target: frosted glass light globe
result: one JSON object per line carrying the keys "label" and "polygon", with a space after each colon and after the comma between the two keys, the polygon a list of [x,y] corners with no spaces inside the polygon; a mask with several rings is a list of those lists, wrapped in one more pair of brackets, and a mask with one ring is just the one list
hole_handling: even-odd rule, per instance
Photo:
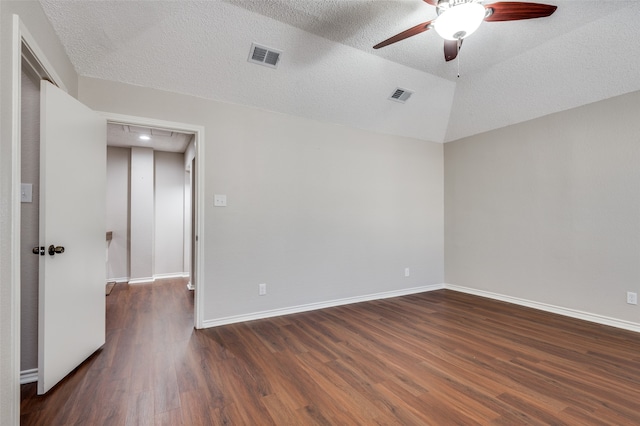
{"label": "frosted glass light globe", "polygon": [[465,38],[475,32],[485,18],[485,7],[478,3],[466,3],[460,5],[454,6],[448,9],[438,16],[434,23],[435,30],[443,38],[449,40],[456,40]]}

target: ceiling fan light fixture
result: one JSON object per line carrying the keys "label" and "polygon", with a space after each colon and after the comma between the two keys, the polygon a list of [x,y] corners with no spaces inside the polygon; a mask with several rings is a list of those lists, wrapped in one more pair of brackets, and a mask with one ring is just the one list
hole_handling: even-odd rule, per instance
{"label": "ceiling fan light fixture", "polygon": [[443,38],[449,40],[456,40],[465,38],[475,32],[485,18],[485,7],[479,3],[472,2],[454,6],[442,12],[434,22],[434,27],[437,33]]}

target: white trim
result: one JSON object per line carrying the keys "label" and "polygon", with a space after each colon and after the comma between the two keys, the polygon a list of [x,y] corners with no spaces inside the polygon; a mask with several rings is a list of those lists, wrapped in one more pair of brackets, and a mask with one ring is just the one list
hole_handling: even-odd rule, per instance
{"label": "white trim", "polygon": [[116,284],[127,283],[129,282],[130,278],[131,277],[121,277],[119,278],[108,278],[106,279],[106,283],[110,283],[115,282]]}
{"label": "white trim", "polygon": [[132,280],[134,284],[141,283],[138,281],[142,280],[146,283],[157,280],[161,279],[174,278],[189,278],[189,273],[183,272],[178,273],[164,274],[156,274],[151,277],[145,277],[141,279],[135,279],[133,280],[129,277],[107,278],[106,283],[114,282],[117,283],[131,283]]}
{"label": "white trim", "polygon": [[20,374],[20,385],[37,382],[38,378],[38,370],[39,369],[35,368],[34,369],[30,369],[21,371]]}
{"label": "white trim", "polygon": [[[20,31],[21,43],[24,42],[24,43],[35,59],[42,70],[47,76],[48,80],[63,90],[68,93],[68,90],[62,79],[51,64],[44,53],[40,48],[31,34],[23,23],[19,20],[19,27]],[[16,14],[14,17],[18,17]]]}
{"label": "white trim", "polygon": [[143,278],[138,278],[129,280],[128,283],[130,285],[149,284],[153,284],[155,280],[154,277],[141,277]]}
{"label": "white trim", "polygon": [[196,284],[205,282],[204,265],[204,224],[204,208],[205,204],[204,179],[205,170],[202,166],[205,156],[205,130],[203,126],[128,115],[105,112],[99,112],[110,123],[137,125],[194,134],[196,157],[196,174],[193,181],[196,186],[196,210],[194,227],[196,236],[195,251],[190,255],[195,256],[195,265],[196,289],[194,293],[194,328],[203,328],[204,318],[204,286]]}
{"label": "white trim", "polygon": [[640,332],[640,323],[636,323],[577,310],[528,300],[471,288],[449,284],[437,284],[413,288],[333,300],[251,313],[203,321],[203,328],[207,328],[292,314],[356,303],[395,297],[443,289],[451,290],[532,308],[565,316],[636,332]]}
{"label": "white trim", "polygon": [[173,278],[183,278],[188,277],[188,274],[184,272],[179,272],[175,273],[155,274],[153,276],[154,280],[166,279]]}
{"label": "white trim", "polygon": [[553,313],[582,320],[636,332],[640,332],[640,323],[636,323],[582,311],[558,306],[500,294],[466,287],[449,284],[444,284],[444,288],[451,290],[465,293],[488,298]]}
{"label": "white trim", "polygon": [[205,134],[204,127],[200,127],[196,133],[194,139],[196,154],[194,163],[196,170],[195,176],[193,177],[192,184],[196,185],[195,198],[192,203],[195,207],[195,213],[194,217],[195,225],[195,242],[191,255],[194,256],[193,269],[190,275],[191,283],[194,287],[194,303],[195,309],[194,322],[197,329],[204,328],[204,311],[205,289],[205,271],[204,263],[205,255],[205,243],[204,233],[205,214],[204,216],[206,202],[205,193],[205,167],[203,166],[205,162]]}
{"label": "white trim", "polygon": [[11,137],[11,210],[10,217],[11,223],[10,246],[11,252],[10,257],[9,274],[11,281],[11,326],[12,330],[11,341],[7,343],[13,348],[9,361],[10,367],[13,372],[11,379],[13,392],[10,398],[12,402],[8,413],[3,413],[3,423],[19,425],[20,407],[20,367],[21,315],[20,298],[21,294],[20,265],[21,206],[20,201],[21,166],[21,48],[22,44],[21,29],[22,25],[18,16],[13,14],[11,80],[12,78]]}
{"label": "white trim", "polygon": [[185,133],[191,133],[195,134],[199,132],[201,133],[205,130],[202,126],[163,120],[146,117],[133,116],[101,111],[95,111],[104,117],[109,123],[125,125],[137,125],[147,127],[152,127],[157,129],[168,130]]}
{"label": "white trim", "polygon": [[220,318],[211,320],[207,320],[203,322],[203,328],[207,328],[236,323],[261,319],[298,313],[333,307],[362,302],[390,298],[407,295],[426,292],[443,289],[445,284],[433,284],[424,286],[358,296],[308,304],[271,310]]}

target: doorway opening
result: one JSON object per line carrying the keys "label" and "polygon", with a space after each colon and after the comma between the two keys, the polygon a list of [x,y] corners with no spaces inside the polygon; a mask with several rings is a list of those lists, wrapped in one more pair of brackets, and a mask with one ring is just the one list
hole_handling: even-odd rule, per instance
{"label": "doorway opening", "polygon": [[195,282],[192,278],[194,245],[194,217],[195,206],[193,170],[196,159],[195,134],[144,126],[108,122],[107,129],[107,278],[108,285],[126,282],[132,285],[149,283],[162,279],[185,279],[188,289],[195,290]]}
{"label": "doorway opening", "polygon": [[[149,153],[145,148],[154,147],[164,160],[177,162],[175,155],[183,155],[182,170],[183,181],[182,192],[184,199],[182,203],[184,209],[182,215],[184,222],[182,233],[184,237],[182,246],[184,275],[188,272],[188,288],[194,291],[194,327],[198,329],[203,327],[203,313],[204,287],[198,284],[204,281],[203,249],[204,244],[199,235],[203,235],[204,229],[203,219],[204,207],[204,170],[200,165],[204,156],[204,127],[190,124],[105,112],[99,113],[106,118],[108,129],[107,143],[113,152],[119,148],[138,149],[138,154],[149,159]],[[129,268],[129,278],[137,279],[139,283],[150,282],[165,275],[176,276],[174,271],[163,271],[156,267],[146,279],[143,271],[135,276]],[[140,136],[150,136],[149,140],[140,139]],[[164,202],[172,197],[168,196]]]}
{"label": "doorway opening", "polygon": [[[11,364],[20,374],[20,383],[28,383],[37,380],[37,364],[31,365],[37,359],[38,347],[38,269],[27,265],[33,279],[26,279],[22,261],[39,258],[31,253],[32,246],[39,246],[37,227],[21,219],[24,206],[21,195],[29,199],[26,188],[30,188],[30,200],[37,201],[40,187],[39,176],[31,174],[28,179],[21,176],[25,162],[31,162],[30,167],[37,171],[39,167],[39,157],[37,152],[25,155],[25,150],[32,151],[39,143],[39,137],[27,142],[24,138],[25,130],[38,135],[40,114],[16,113],[15,117],[22,115],[22,121],[14,119],[12,129],[12,187],[21,191],[12,196],[12,220],[13,236],[10,244],[14,248],[11,263],[13,272],[11,282],[13,295],[22,295],[22,303],[14,303],[12,315],[15,324],[12,345],[15,349],[12,355]],[[189,134],[193,149],[189,173],[190,195],[188,212],[183,212],[184,216],[190,215],[188,222],[190,228],[187,232],[191,237],[187,248],[182,247],[182,251],[189,251],[188,258],[190,285],[194,290],[194,324],[196,328],[202,328],[202,286],[197,285],[198,279],[203,276],[199,259],[202,252],[201,244],[196,237],[202,228],[199,198],[203,190],[203,174],[197,164],[203,154],[204,132],[202,127],[185,124],[107,113],[100,113],[109,123],[117,125],[144,126],[161,131],[166,131]],[[37,81],[47,80],[65,91],[67,90],[44,55],[17,16],[14,16],[14,25],[20,29],[18,38],[14,40],[13,84],[15,88],[13,99],[13,111],[19,111],[26,105],[33,112],[38,112],[40,107],[25,101],[23,95],[28,92],[37,98],[39,91]],[[21,82],[34,86],[22,93]],[[37,209],[30,213],[37,223],[39,219]],[[27,228],[35,241],[25,241],[24,237],[29,238]],[[21,183],[28,183],[24,192]],[[26,289],[29,280],[31,280],[31,288]],[[14,400],[19,401],[19,395],[14,395]],[[21,362],[26,356],[30,362]]]}

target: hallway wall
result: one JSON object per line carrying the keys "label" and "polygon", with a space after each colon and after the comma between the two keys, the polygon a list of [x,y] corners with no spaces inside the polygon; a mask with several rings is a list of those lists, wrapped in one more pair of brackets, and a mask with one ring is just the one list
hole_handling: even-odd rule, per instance
{"label": "hallway wall", "polygon": [[23,71],[21,84],[22,94],[21,117],[21,183],[32,183],[32,203],[21,203],[21,269],[20,273],[21,287],[20,301],[21,309],[21,346],[20,369],[22,371],[38,368],[38,326],[39,256],[33,255],[31,251],[33,247],[39,246],[39,206],[40,170],[39,166],[40,154],[40,93],[39,82],[33,79]]}
{"label": "hallway wall", "polygon": [[111,281],[123,282],[128,280],[129,275],[129,211],[130,205],[129,201],[130,169],[130,148],[107,146],[107,198],[106,202],[107,208],[107,231],[112,231],[112,240],[108,244],[107,278]]}
{"label": "hallway wall", "polygon": [[155,175],[155,222],[154,261],[154,277],[169,276],[179,273],[181,274],[188,270],[188,266],[184,264],[184,201],[185,181],[184,154],[158,151],[154,151]]}
{"label": "hallway wall", "polygon": [[107,230],[113,232],[113,238],[108,247],[107,279],[111,281],[125,282],[132,278],[131,271],[131,266],[141,253],[145,262],[149,262],[150,271],[149,275],[155,278],[182,275],[189,270],[188,265],[184,265],[184,196],[185,174],[184,154],[158,151],[153,151],[152,168],[144,178],[152,181],[147,187],[144,197],[149,205],[143,207],[144,212],[140,219],[151,226],[151,234],[147,240],[132,257],[131,244],[131,210],[136,204],[131,202],[132,195],[131,190],[131,148],[109,147],[107,149]]}

